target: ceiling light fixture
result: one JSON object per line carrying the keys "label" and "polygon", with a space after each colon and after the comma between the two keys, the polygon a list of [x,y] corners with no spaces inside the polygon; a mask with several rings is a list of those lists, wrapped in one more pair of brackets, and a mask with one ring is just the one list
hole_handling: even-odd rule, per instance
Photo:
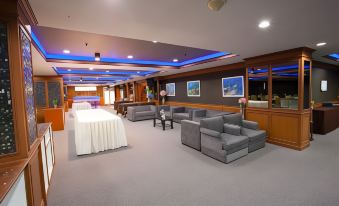
{"label": "ceiling light fixture", "polygon": [[93,70],[92,66],[91,68],[90,66],[89,70]]}
{"label": "ceiling light fixture", "polygon": [[66,71],[70,71],[69,72],[73,70],[69,69]]}
{"label": "ceiling light fixture", "polygon": [[226,1],[227,0],[209,0],[207,4],[208,8],[213,11],[218,11],[225,5]]}
{"label": "ceiling light fixture", "polygon": [[133,55],[128,55],[127,58],[129,59],[133,59],[134,58]]}
{"label": "ceiling light fixture", "polygon": [[70,50],[65,49],[64,51],[63,49],[63,53],[68,54],[70,53]]}
{"label": "ceiling light fixture", "polygon": [[110,71],[106,70],[107,73]]}
{"label": "ceiling light fixture", "polygon": [[258,25],[259,28],[266,28],[270,26],[270,22],[268,20],[265,20],[261,21]]}
{"label": "ceiling light fixture", "polygon": [[96,52],[95,55],[95,61],[100,61],[100,53]]}
{"label": "ceiling light fixture", "polygon": [[173,59],[173,62],[178,62],[180,60],[177,59]]}
{"label": "ceiling light fixture", "polygon": [[141,71],[137,71],[138,75],[140,72]]}
{"label": "ceiling light fixture", "polygon": [[324,46],[328,43],[324,42],[320,42],[316,44],[316,46],[320,47],[323,46]]}
{"label": "ceiling light fixture", "polygon": [[154,43],[158,43],[158,41],[154,40],[155,41],[151,41]]}

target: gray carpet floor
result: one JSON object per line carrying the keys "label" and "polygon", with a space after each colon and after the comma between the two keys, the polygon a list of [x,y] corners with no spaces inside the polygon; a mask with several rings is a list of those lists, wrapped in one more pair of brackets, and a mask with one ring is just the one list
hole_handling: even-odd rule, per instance
{"label": "gray carpet floor", "polygon": [[48,197],[48,205],[53,206],[144,206],[215,206],[219,205],[236,206],[248,205],[261,206],[339,206],[339,129],[326,135],[316,135],[310,147],[301,152],[269,144],[265,148],[250,154],[243,158],[229,164],[224,164],[206,156],[200,152],[180,144],[180,124],[174,124],[174,129],[164,131],[159,127],[153,128],[152,120],[133,122],[123,119],[128,139],[128,147],[116,150],[77,157],[75,151],[73,119],[69,112],[66,119],[66,130],[59,132],[54,132],[55,140],[56,164]]}

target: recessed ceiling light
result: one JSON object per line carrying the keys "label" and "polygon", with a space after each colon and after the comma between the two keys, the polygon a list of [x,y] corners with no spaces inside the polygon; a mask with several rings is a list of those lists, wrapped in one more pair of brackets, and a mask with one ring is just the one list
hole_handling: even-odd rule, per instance
{"label": "recessed ceiling light", "polygon": [[100,53],[96,52],[95,55],[95,61],[100,61]]}
{"label": "recessed ceiling light", "polygon": [[270,26],[270,22],[266,20],[264,20],[260,22],[258,26],[260,28],[266,28]]}
{"label": "recessed ceiling light", "polygon": [[109,71],[110,70],[106,70],[107,74]]}
{"label": "recessed ceiling light", "polygon": [[70,53],[70,50],[65,49],[64,51],[63,49],[63,53],[68,54]]}
{"label": "recessed ceiling light", "polygon": [[89,70],[93,70],[92,66],[91,68],[90,66]]}
{"label": "recessed ceiling light", "polygon": [[141,71],[137,71],[138,75],[140,72]]}
{"label": "recessed ceiling light", "polygon": [[178,62],[178,59],[173,59],[173,62]]}
{"label": "recessed ceiling light", "polygon": [[320,42],[315,45],[319,47],[322,46],[323,46],[327,44],[326,42]]}
{"label": "recessed ceiling light", "polygon": [[133,55],[128,55],[127,58],[129,59],[133,59]]}
{"label": "recessed ceiling light", "polygon": [[154,40],[155,41],[151,41],[154,43],[158,43],[158,41]]}
{"label": "recessed ceiling light", "polygon": [[69,69],[66,71],[70,71],[69,72],[73,70]]}

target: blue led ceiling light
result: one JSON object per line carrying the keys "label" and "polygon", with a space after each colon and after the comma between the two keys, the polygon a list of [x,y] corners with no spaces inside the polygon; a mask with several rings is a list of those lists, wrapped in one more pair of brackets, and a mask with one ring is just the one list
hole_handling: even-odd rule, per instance
{"label": "blue led ceiling light", "polygon": [[[199,62],[230,55],[232,53],[226,52],[217,52],[217,53],[204,56],[185,61],[181,62],[171,62],[157,61],[141,60],[127,59],[107,58],[101,57],[100,62],[109,63],[115,63],[136,64],[151,65],[162,66],[166,66],[179,67]],[[32,30],[31,35],[33,40],[45,57],[46,59],[63,60],[84,61],[95,62],[95,58],[94,57],[70,55],[58,54],[48,54],[39,40],[36,36]]]}
{"label": "blue led ceiling light", "polygon": [[327,55],[331,58],[336,59],[334,60],[339,60],[339,53],[334,53]]}

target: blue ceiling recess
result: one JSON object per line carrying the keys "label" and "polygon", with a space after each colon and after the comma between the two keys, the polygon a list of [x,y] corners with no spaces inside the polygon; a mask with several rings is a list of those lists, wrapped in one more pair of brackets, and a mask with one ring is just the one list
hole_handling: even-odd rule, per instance
{"label": "blue ceiling recess", "polygon": [[328,57],[337,61],[339,60],[339,53],[331,53],[333,54],[329,54]]}
{"label": "blue ceiling recess", "polygon": [[[226,56],[232,54],[228,52],[218,52],[216,53],[200,57],[185,61],[180,62],[171,62],[157,61],[141,60],[125,59],[109,58],[101,57],[101,58],[100,62],[107,63],[112,63],[133,64],[151,65],[156,66],[163,66],[180,67],[188,65],[217,58]],[[72,55],[56,54],[48,54],[33,31],[32,30],[31,35],[33,40],[45,57],[46,59],[63,60],[84,61],[93,62],[97,62],[94,60],[94,56],[76,56]]]}

